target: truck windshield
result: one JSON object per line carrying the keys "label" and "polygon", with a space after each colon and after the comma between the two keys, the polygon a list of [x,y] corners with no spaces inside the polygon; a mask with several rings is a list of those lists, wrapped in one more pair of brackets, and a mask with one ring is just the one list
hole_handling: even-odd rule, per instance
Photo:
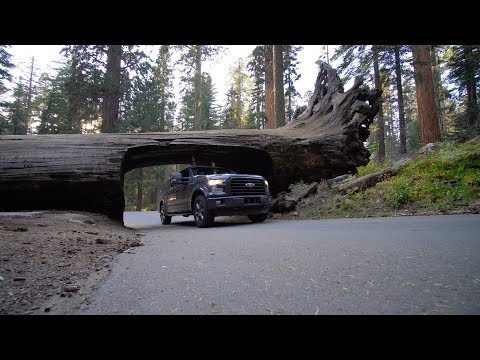
{"label": "truck windshield", "polygon": [[235,174],[235,172],[231,171],[231,170],[219,167],[195,167],[197,168],[192,168],[192,171],[194,176],[199,175],[208,175],[227,174]]}

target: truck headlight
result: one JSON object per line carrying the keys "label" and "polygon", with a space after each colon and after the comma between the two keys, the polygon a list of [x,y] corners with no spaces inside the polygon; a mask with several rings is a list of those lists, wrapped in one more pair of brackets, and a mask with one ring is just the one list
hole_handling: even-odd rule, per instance
{"label": "truck headlight", "polygon": [[208,184],[212,192],[222,192],[224,183],[222,179],[211,179],[213,180],[208,180]]}
{"label": "truck headlight", "polygon": [[223,185],[223,180],[221,179],[217,179],[213,180],[208,180],[208,185],[211,187],[216,186]]}
{"label": "truck headlight", "polygon": [[264,182],[267,188],[268,188],[269,184],[267,180],[265,179],[264,178]]}

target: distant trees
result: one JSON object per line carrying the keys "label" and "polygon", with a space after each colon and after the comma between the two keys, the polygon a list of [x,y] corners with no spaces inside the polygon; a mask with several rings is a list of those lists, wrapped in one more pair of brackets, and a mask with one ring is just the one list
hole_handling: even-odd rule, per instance
{"label": "distant trees", "polygon": [[6,82],[10,82],[12,80],[11,69],[15,67],[11,60],[12,55],[8,51],[8,47],[4,45],[0,45],[0,95],[4,94],[7,90]]}
{"label": "distant trees", "polygon": [[229,77],[230,89],[228,96],[227,109],[224,111],[227,117],[226,120],[225,125],[231,128],[239,128],[254,127],[254,123],[249,123],[249,111],[251,100],[250,92],[251,88],[251,81],[247,69],[246,60],[239,58],[230,69]]}
{"label": "distant trees", "polygon": [[298,54],[303,48],[302,46],[284,45],[284,83],[285,87],[286,109],[286,117],[289,123],[292,119],[294,110],[295,98],[301,96],[295,87],[295,82],[301,78],[301,74],[298,73],[298,64],[299,66]]}
{"label": "distant trees", "polygon": [[[212,76],[205,71],[205,62],[215,60],[222,51],[223,47],[207,45],[162,45],[150,60],[143,52],[150,47],[115,45],[71,45],[62,50],[64,58],[52,72],[36,75],[31,64],[26,65],[21,76],[11,76],[14,68],[9,46],[0,46],[0,134],[115,132],[206,130],[230,128],[275,128],[291,120],[299,98],[295,85],[300,76],[298,69],[298,55],[302,47],[294,45],[256,45],[249,57],[236,62],[229,75],[229,86],[226,94],[218,94]],[[434,45],[422,47],[421,56],[430,56],[427,66],[421,67],[426,58],[422,58],[408,45],[342,45],[337,47],[331,60],[337,63],[337,69],[345,82],[363,74],[367,86],[379,88],[383,91],[383,104],[367,142],[370,152],[380,161],[414,149],[426,141],[439,138],[464,140],[480,134],[479,96],[480,82],[480,45]],[[181,92],[178,100],[173,87],[173,70],[181,71]],[[428,96],[424,93],[425,77],[430,75]],[[220,95],[227,99],[219,105],[216,98]],[[425,134],[427,128],[435,136]]]}
{"label": "distant trees", "polygon": [[193,94],[194,92],[194,107],[193,130],[201,130],[200,110],[200,106],[202,87],[202,62],[208,59],[212,59],[220,53],[224,49],[220,46],[202,45],[178,45],[174,47],[181,52],[179,63],[183,65],[188,76],[191,76],[191,71],[194,71]]}
{"label": "distant trees", "polygon": [[456,115],[454,121],[455,133],[468,138],[470,134],[480,134],[480,114],[478,97],[480,82],[480,45],[453,45],[445,50],[443,58],[447,65],[448,73],[447,79],[453,83],[452,92],[457,92],[453,97],[458,99],[459,111]]}

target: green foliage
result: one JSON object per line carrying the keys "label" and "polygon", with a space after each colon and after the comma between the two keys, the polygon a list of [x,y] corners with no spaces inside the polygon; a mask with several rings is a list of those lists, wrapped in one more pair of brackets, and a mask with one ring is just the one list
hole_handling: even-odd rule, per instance
{"label": "green foliage", "polygon": [[[220,121],[219,107],[216,103],[216,92],[214,88],[211,76],[207,73],[203,73],[202,77],[200,97],[200,119],[201,129],[206,130],[212,130],[217,129],[221,126]],[[177,120],[178,125],[177,130],[180,131],[190,131],[194,130],[195,100],[195,78],[193,77],[183,76],[183,92],[179,114]]]}
{"label": "green foliage", "polygon": [[402,174],[393,178],[382,185],[391,188],[384,198],[394,206],[398,206],[410,203],[416,203],[423,207],[447,210],[457,203],[463,203],[476,198],[480,195],[480,142],[459,145],[443,144],[441,150],[425,159],[419,160],[405,168]]}
{"label": "green foliage", "polygon": [[141,210],[146,211],[152,211],[157,210],[157,202],[156,195],[169,176],[171,172],[174,172],[172,165],[164,165],[160,166],[155,166],[139,169],[135,169],[125,174],[124,175],[124,187],[125,207],[125,211],[137,211],[137,198],[139,186],[142,188]]}
{"label": "green foliage", "polygon": [[[403,211],[407,211],[415,213],[433,213],[454,211],[464,209],[480,200],[480,138],[470,142],[459,145],[447,142],[442,143],[438,151],[426,157],[413,161],[402,170],[398,175],[379,183],[375,186],[364,191],[351,194],[341,195],[324,184],[320,186],[317,194],[311,201],[317,205],[310,209],[307,216],[315,218],[328,217],[350,217],[391,216]],[[382,170],[385,164],[380,165],[371,161],[367,166],[358,169],[358,177]]]}
{"label": "green foliage", "polygon": [[380,163],[372,159],[371,159],[367,165],[358,167],[357,170],[357,177],[359,177],[371,174],[382,170],[387,168],[392,165],[392,161],[386,161],[382,163]]}
{"label": "green foliage", "polygon": [[251,116],[248,110],[250,108],[251,100],[251,96],[250,91],[252,87],[249,74],[247,72],[247,66],[244,59],[239,58],[230,69],[230,77],[229,81],[230,85],[230,90],[227,96],[227,100],[224,112],[225,116],[224,126],[228,128],[246,128],[253,125],[254,121],[250,120]]}
{"label": "green foliage", "polygon": [[11,62],[11,58],[12,56],[7,50],[7,46],[3,45],[0,45],[0,95],[1,95],[6,92],[7,89],[5,85],[5,81],[9,81],[8,82],[12,80],[12,76],[10,72],[10,71],[14,66],[15,65]]}
{"label": "green foliage", "polygon": [[454,45],[448,47],[443,53],[443,60],[446,61],[449,71],[447,79],[453,83],[453,87],[451,93],[456,92],[458,95],[459,110],[453,119],[453,131],[457,137],[468,139],[472,138],[480,134],[480,107],[478,101],[478,97],[480,81],[480,45]]}
{"label": "green foliage", "polygon": [[6,118],[4,132],[8,134],[19,135],[25,135],[28,131],[29,116],[28,109],[28,87],[24,80],[20,77],[15,86],[13,93],[13,100],[6,104],[7,113]]}
{"label": "green foliage", "polygon": [[176,105],[173,99],[173,70],[170,57],[169,47],[164,45],[160,49],[155,65],[147,71],[137,75],[132,79],[125,103],[125,115],[122,124],[122,130],[126,132],[143,132],[168,131],[173,129],[173,122]]}

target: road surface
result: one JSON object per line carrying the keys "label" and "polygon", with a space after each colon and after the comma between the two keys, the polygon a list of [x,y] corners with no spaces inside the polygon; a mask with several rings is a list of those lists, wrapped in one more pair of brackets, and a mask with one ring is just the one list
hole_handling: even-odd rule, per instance
{"label": "road surface", "polygon": [[257,224],[250,223],[247,219],[234,221],[227,217],[216,219],[215,227],[204,229],[195,228],[192,217],[173,217],[171,226],[161,225],[157,212],[131,212],[124,215],[125,224],[144,234],[142,241],[146,246],[132,248],[121,254],[113,265],[111,274],[93,296],[90,303],[79,310],[76,314],[297,314],[314,315],[339,314],[480,314],[480,215],[474,215],[289,221],[270,220]]}

